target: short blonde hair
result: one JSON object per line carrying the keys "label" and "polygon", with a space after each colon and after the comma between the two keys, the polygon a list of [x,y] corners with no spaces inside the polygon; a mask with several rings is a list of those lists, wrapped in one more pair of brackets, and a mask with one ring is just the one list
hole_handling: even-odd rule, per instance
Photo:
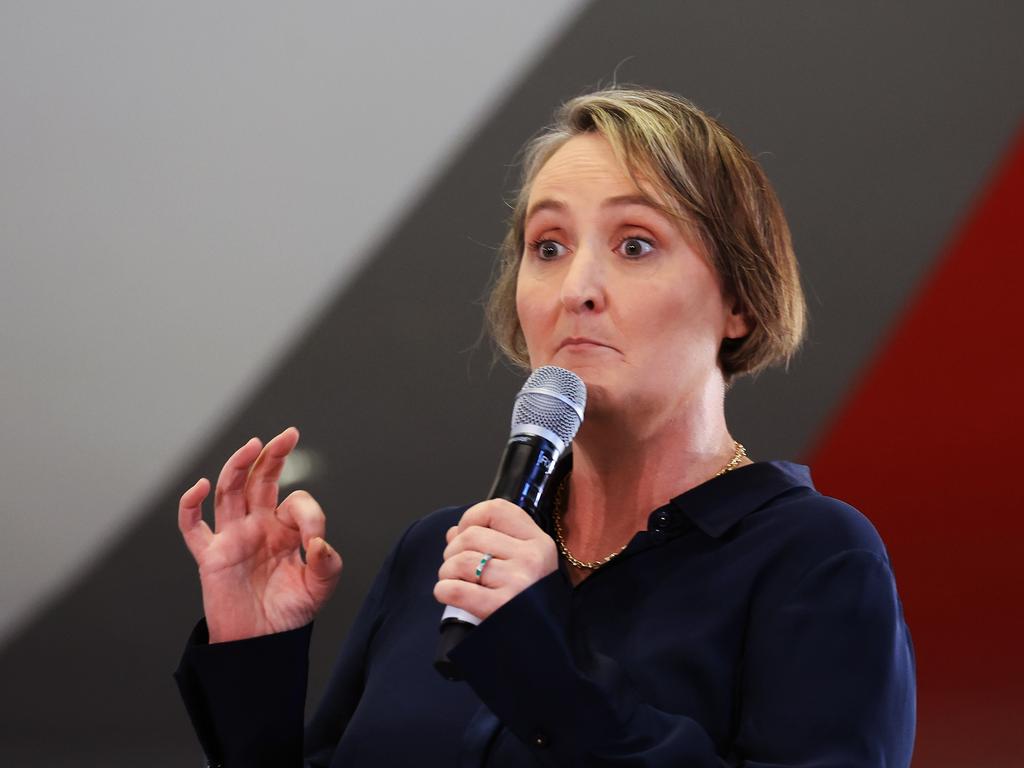
{"label": "short blonde hair", "polygon": [[641,177],[659,192],[666,209],[697,237],[729,300],[735,302],[751,324],[751,332],[741,339],[725,339],[719,352],[719,365],[727,382],[740,375],[755,373],[774,363],[788,363],[802,341],[806,324],[806,308],[789,229],[780,204],[761,166],[729,131],[686,99],[670,93],[649,89],[617,87],[573,98],[557,110],[555,122],[524,147],[522,182],[507,233],[500,249],[498,272],[487,305],[487,319],[495,343],[514,364],[529,368],[528,353],[516,311],[516,286],[524,245],[524,221],[531,185],[542,166],[570,137],[595,132],[606,139],[635,181]]}

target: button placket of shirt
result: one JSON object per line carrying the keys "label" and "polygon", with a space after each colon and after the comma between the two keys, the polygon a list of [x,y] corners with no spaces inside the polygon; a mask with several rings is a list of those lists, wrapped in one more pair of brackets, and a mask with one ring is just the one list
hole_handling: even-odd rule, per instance
{"label": "button placket of shirt", "polygon": [[668,509],[663,508],[652,514],[649,524],[649,530],[654,540],[659,543],[663,542],[667,539],[669,530],[672,525],[672,515]]}

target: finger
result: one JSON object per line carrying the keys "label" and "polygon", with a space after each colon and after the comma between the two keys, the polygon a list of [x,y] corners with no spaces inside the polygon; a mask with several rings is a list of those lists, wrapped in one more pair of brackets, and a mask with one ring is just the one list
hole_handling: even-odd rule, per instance
{"label": "finger", "polygon": [[512,559],[523,546],[523,541],[496,530],[474,526],[460,532],[444,550],[443,558],[447,559],[460,552],[467,551],[487,552],[502,559]]}
{"label": "finger", "polygon": [[312,540],[316,538],[324,538],[326,523],[324,512],[318,503],[307,491],[299,490],[292,493],[277,507],[276,516],[280,522],[300,532],[300,537],[304,548],[309,552]]}
{"label": "finger", "polygon": [[210,483],[206,478],[202,478],[181,496],[179,504],[178,517],[178,525],[186,545],[194,558],[198,558],[201,552],[205,550],[214,535],[202,517],[202,504],[210,490]]}
{"label": "finger", "polygon": [[342,557],[322,537],[316,537],[310,541],[306,554],[306,567],[304,571],[304,578],[307,589],[315,601],[318,608],[326,601],[336,586],[343,567]]}
{"label": "finger", "polygon": [[446,538],[446,543],[450,544],[453,539],[459,532],[458,526],[452,526],[447,530],[445,538]]}
{"label": "finger", "polygon": [[502,590],[492,589],[459,579],[443,579],[436,583],[434,589],[434,597],[441,604],[460,608],[469,612],[481,619],[485,619],[499,607],[508,601],[508,595]]}
{"label": "finger", "polygon": [[502,499],[493,499],[473,505],[463,514],[458,526],[461,532],[471,526],[479,526],[496,530],[518,539],[524,540],[535,538],[539,535],[546,535],[526,512],[512,503]]}
{"label": "finger", "polygon": [[246,504],[244,496],[244,490],[249,468],[259,453],[262,443],[258,438],[253,437],[230,457],[222,469],[217,482],[214,505],[215,527],[219,531],[224,524],[246,516]]}
{"label": "finger", "polygon": [[495,557],[485,557],[484,553],[471,551],[466,551],[446,560],[438,570],[438,580],[459,579],[491,588],[505,584],[505,571],[508,565],[506,561]]}
{"label": "finger", "polygon": [[246,481],[245,494],[249,513],[272,512],[277,506],[279,489],[278,485],[281,472],[288,456],[298,442],[299,432],[295,427],[289,427],[268,442],[259,455]]}

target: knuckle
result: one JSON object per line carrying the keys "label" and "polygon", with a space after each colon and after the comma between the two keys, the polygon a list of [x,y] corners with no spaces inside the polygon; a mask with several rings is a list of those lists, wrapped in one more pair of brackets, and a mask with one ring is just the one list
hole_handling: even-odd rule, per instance
{"label": "knuckle", "polygon": [[558,557],[558,551],[554,541],[548,539],[542,546],[542,561],[546,567],[552,568],[557,567]]}
{"label": "knuckle", "polygon": [[442,558],[446,561],[456,556],[462,549],[462,541],[456,539],[449,543],[446,547],[442,554]]}
{"label": "knuckle", "polygon": [[537,548],[529,548],[527,556],[527,561],[530,568],[535,570],[539,568],[543,562],[544,559],[542,554]]}
{"label": "knuckle", "polygon": [[450,556],[468,549],[473,549],[478,541],[480,528],[476,526],[472,526],[462,531],[453,537],[446,551],[447,555]]}
{"label": "knuckle", "polygon": [[504,499],[494,499],[495,504],[494,511],[495,516],[499,516],[504,519],[510,519],[527,514],[521,508],[509,501]]}
{"label": "knuckle", "polygon": [[495,499],[488,502],[486,521],[488,527],[494,527],[494,523],[507,520],[509,517],[508,507],[510,506],[515,509],[514,505],[502,499]]}
{"label": "knuckle", "polygon": [[468,508],[460,520],[459,524],[459,528],[463,530],[469,526],[485,524],[494,513],[496,509],[500,509],[502,503],[509,503],[499,499],[490,499],[478,503]]}
{"label": "knuckle", "polygon": [[291,507],[300,508],[305,512],[312,514],[323,514],[322,510],[312,495],[302,489],[291,492],[282,502],[282,506],[287,504]]}

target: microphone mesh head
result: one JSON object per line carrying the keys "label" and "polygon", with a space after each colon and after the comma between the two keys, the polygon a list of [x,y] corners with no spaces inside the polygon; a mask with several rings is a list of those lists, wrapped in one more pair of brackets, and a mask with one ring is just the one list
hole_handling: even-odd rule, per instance
{"label": "microphone mesh head", "polygon": [[544,366],[533,372],[516,397],[512,418],[511,435],[536,433],[536,427],[557,437],[564,444],[558,448],[562,451],[574,438],[582,422],[586,401],[586,387],[580,378],[572,372],[556,366]]}

